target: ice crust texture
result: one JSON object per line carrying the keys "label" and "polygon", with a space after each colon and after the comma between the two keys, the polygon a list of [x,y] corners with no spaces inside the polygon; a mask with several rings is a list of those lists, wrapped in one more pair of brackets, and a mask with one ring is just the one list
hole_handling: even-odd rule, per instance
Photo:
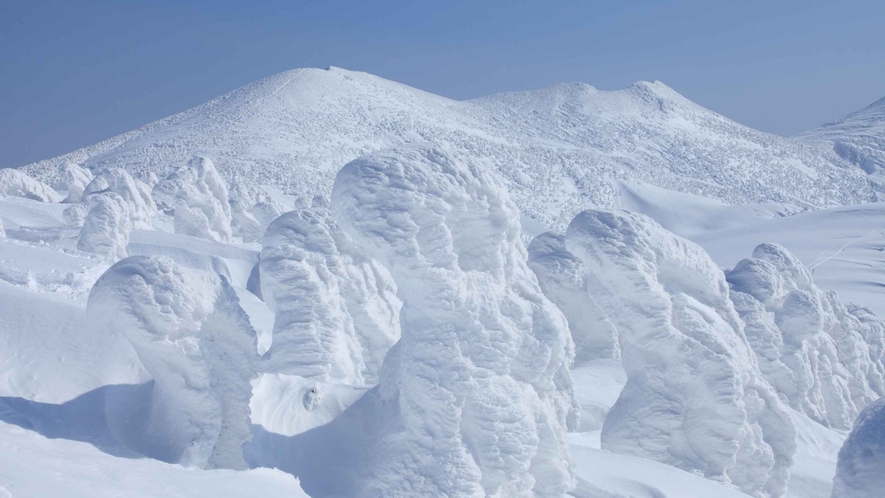
{"label": "ice crust texture", "polygon": [[834,481],[832,498],[881,498],[885,489],[885,399],[880,399],[869,404],[859,415],[850,434],[839,453],[837,471]]}
{"label": "ice crust texture", "polygon": [[229,204],[229,191],[226,183],[219,175],[211,159],[203,156],[198,156],[189,160],[186,165],[179,168],[154,186],[152,192],[153,199],[163,212],[174,215],[174,228],[176,233],[223,242],[229,242],[232,236],[231,223],[231,208]]}
{"label": "ice crust texture", "polygon": [[884,378],[883,351],[885,322],[864,308],[844,305],[835,293],[821,291],[814,285],[811,273],[799,260],[783,247],[775,244],[760,244],[753,252],[752,257],[741,261],[726,275],[732,289],[732,299],[746,326],[746,334],[757,356],[762,373],[790,406],[826,426],[848,431],[861,408],[882,395]]}
{"label": "ice crust texture", "polygon": [[647,217],[625,212],[590,210],[580,213],[569,226],[565,236],[565,259],[574,257],[581,262],[583,294],[594,297],[617,328],[622,349],[622,360],[628,379],[623,391],[605,419],[601,436],[603,449],[652,459],[734,485],[751,496],[784,496],[796,445],[794,427],[780,400],[758,371],[753,353],[743,334],[741,322],[731,303],[725,276],[700,247],[669,232]]}
{"label": "ice crust texture", "polygon": [[246,469],[242,447],[251,437],[249,416],[250,382],[255,377],[256,343],[255,333],[233,290],[224,278],[211,273],[180,267],[167,257],[134,256],[118,262],[99,278],[89,296],[87,314],[90,325],[109,334],[122,334],[133,346],[139,359],[155,380],[147,422],[143,430],[152,447],[169,460],[200,468]]}
{"label": "ice crust texture", "polygon": [[566,432],[577,414],[568,366],[574,356],[566,321],[559,311],[545,298],[525,262],[527,254],[520,240],[519,214],[499,180],[482,163],[430,148],[414,147],[373,154],[351,162],[340,171],[333,190],[331,208],[338,225],[370,256],[382,262],[392,273],[403,305],[401,314],[402,338],[385,358],[376,392],[386,412],[378,414],[377,440],[352,494],[358,496],[560,496],[574,487]]}
{"label": "ice crust texture", "polygon": [[262,359],[262,371],[297,375],[310,379],[354,385],[373,385],[377,383],[381,364],[388,351],[400,337],[400,309],[402,305],[396,295],[397,289],[387,269],[376,261],[360,256],[352,241],[339,228],[326,208],[318,207],[288,212],[273,221],[264,236],[260,259],[261,295],[275,314],[272,346]]}
{"label": "ice crust texture", "polygon": [[61,196],[49,186],[31,177],[24,172],[18,169],[8,168],[0,169],[0,194],[10,196],[22,197],[42,202],[53,203],[61,202]]}

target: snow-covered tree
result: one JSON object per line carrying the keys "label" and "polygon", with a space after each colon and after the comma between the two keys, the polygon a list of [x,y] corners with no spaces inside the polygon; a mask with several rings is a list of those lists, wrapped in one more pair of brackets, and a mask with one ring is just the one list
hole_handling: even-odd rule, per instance
{"label": "snow-covered tree", "polygon": [[77,241],[77,249],[105,256],[113,260],[120,259],[127,256],[127,246],[132,228],[129,206],[121,196],[112,192],[101,192],[89,196],[87,213]]}
{"label": "snow-covered tree", "polygon": [[73,227],[82,227],[85,221],[88,210],[88,202],[80,202],[67,207],[63,212],[63,218],[66,224]]}
{"label": "snow-covered tree", "polygon": [[371,456],[365,455],[353,496],[561,496],[575,486],[568,451],[567,428],[577,422],[569,365],[574,354],[565,317],[544,296],[526,263],[527,255],[520,238],[519,213],[500,182],[483,165],[438,149],[415,147],[376,153],[350,162],[337,174],[330,206],[337,224],[369,255],[379,260],[391,271],[404,304],[401,314],[402,338],[385,358],[377,393],[380,405]]}
{"label": "snow-covered tree", "polygon": [[[885,323],[872,314],[863,315],[863,322],[843,304],[835,293],[824,293],[814,285],[811,273],[798,259],[783,247],[775,244],[761,244],[753,252],[753,257],[741,261],[726,275],[732,289],[732,299],[746,326],[746,335],[758,359],[762,373],[792,407],[824,425],[845,430],[850,428],[860,409],[883,394],[883,366],[882,347]],[[857,314],[862,312],[856,307],[851,307]]]}
{"label": "snow-covered tree", "polygon": [[528,248],[530,267],[537,276],[544,294],[562,310],[568,321],[576,352],[574,364],[579,365],[587,361],[602,358],[620,358],[620,350],[617,331],[614,325],[590,294],[583,289],[584,270],[580,261],[565,249],[565,236],[551,231],[534,238]]}
{"label": "snow-covered tree", "polygon": [[79,203],[82,199],[85,188],[93,180],[93,175],[91,171],[75,163],[65,163],[59,167],[59,176],[62,183],[68,191],[68,195],[63,202],[68,203]]}
{"label": "snow-covered tree", "polygon": [[755,358],[743,332],[742,323],[731,302],[725,276],[702,248],[669,232],[649,218],[626,212],[590,210],[581,213],[569,224],[564,247],[579,259],[585,271],[582,282],[585,291],[597,301],[617,327],[622,349],[622,361],[629,378],[619,398],[609,412],[602,429],[602,448],[649,458],[735,485],[752,496],[784,496],[795,446],[796,432],[783,404],[758,371]]}
{"label": "snow-covered tree", "polygon": [[386,353],[400,337],[399,313],[401,304],[396,295],[396,288],[387,270],[376,261],[359,256],[353,244],[332,219],[326,208],[309,208],[289,212],[272,222],[264,236],[260,262],[262,297],[276,314],[272,347],[263,358],[262,369],[267,372],[293,374],[320,381],[360,385],[377,383],[379,369]]}
{"label": "snow-covered tree", "polygon": [[153,187],[152,198],[163,211],[174,216],[174,226],[177,233],[223,242],[229,242],[232,235],[231,226],[231,208],[228,202],[229,195],[227,185],[218,173],[212,161],[208,157],[197,156],[162,180]]}
{"label": "snow-covered tree", "polygon": [[128,212],[134,229],[152,229],[153,204],[149,188],[142,182],[136,179],[126,171],[120,168],[111,168],[96,175],[84,189],[82,197],[86,201],[93,195],[100,193],[113,193],[119,195],[128,207]]}
{"label": "snow-covered tree", "polygon": [[256,335],[232,288],[224,278],[208,272],[181,267],[166,257],[133,256],[118,262],[101,276],[90,293],[87,309],[90,324],[109,334],[122,334],[133,346],[141,362],[155,381],[144,437],[154,446],[164,448],[183,464],[203,468],[246,469],[242,447],[250,438],[249,402],[251,395],[250,381],[255,377]]}
{"label": "snow-covered tree", "polygon": [[0,195],[22,197],[42,202],[51,203],[56,203],[61,201],[61,196],[49,186],[29,176],[25,173],[17,169],[11,168],[4,168],[0,170]]}

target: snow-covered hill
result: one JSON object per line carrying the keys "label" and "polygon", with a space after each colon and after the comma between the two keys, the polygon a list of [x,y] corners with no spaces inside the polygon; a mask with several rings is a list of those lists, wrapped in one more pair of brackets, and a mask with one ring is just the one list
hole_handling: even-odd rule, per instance
{"label": "snow-covered hill", "polygon": [[706,195],[734,204],[769,201],[793,203],[804,207],[871,202],[885,187],[862,174],[834,152],[796,140],[778,137],[747,128],[689,101],[661,82],[640,82],[620,91],[600,91],[584,83],[561,84],[534,91],[504,93],[469,101],[454,101],[365,73],[331,69],[295,69],[259,80],[190,110],[74,152],[26,166],[24,171],[54,186],[60,186],[58,168],[68,162],[81,163],[94,170],[118,165],[145,180],[152,171],[161,177],[199,153],[210,157],[223,175],[242,184],[275,184],[309,202],[317,192],[327,196],[339,167],[362,154],[406,143],[423,141],[466,152],[499,170],[514,200],[526,215],[555,229],[563,229],[576,213],[589,206],[613,206],[619,191],[610,179],[634,180],[682,192]]}
{"label": "snow-covered hill", "polygon": [[834,122],[825,124],[818,128],[801,133],[796,136],[810,142],[822,143],[825,147],[830,147],[840,156],[871,174],[880,173],[885,167],[885,97],[860,110],[849,114]]}

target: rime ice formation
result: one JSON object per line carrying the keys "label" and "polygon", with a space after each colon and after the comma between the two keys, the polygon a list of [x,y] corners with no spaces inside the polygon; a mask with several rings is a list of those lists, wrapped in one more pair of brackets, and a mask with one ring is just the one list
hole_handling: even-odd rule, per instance
{"label": "rime ice formation", "polygon": [[255,333],[232,288],[225,279],[211,273],[180,267],[167,257],[132,256],[117,263],[101,276],[90,293],[87,310],[90,324],[110,334],[120,333],[128,339],[155,382],[145,437],[179,457],[182,464],[203,468],[246,468],[241,446],[250,438],[249,405],[256,353]]}
{"label": "rime ice formation", "polygon": [[272,346],[262,359],[262,369],[267,372],[291,374],[320,381],[356,385],[375,384],[378,380],[378,372],[385,355],[400,336],[399,315],[401,304],[396,295],[396,288],[387,270],[376,261],[357,256],[352,243],[341,231],[324,208],[310,208],[288,212],[273,221],[264,236],[260,260],[261,294],[275,314]]}
{"label": "rime ice formation", "polygon": [[584,273],[581,262],[565,249],[565,240],[562,234],[549,232],[534,238],[528,248],[529,258],[529,266],[536,274],[544,294],[560,308],[567,319],[575,347],[575,365],[578,366],[586,361],[603,358],[620,358],[620,349],[616,328],[592,297],[583,289],[582,280]]}
{"label": "rime ice formation", "polygon": [[73,227],[82,227],[85,221],[88,210],[88,203],[84,202],[80,202],[67,207],[63,212],[63,218],[66,224]]}
{"label": "rime ice formation", "polygon": [[377,383],[377,371],[386,352],[399,337],[399,302],[395,295],[396,289],[386,270],[374,261],[363,261],[348,254],[350,243],[323,209],[307,209],[287,213],[273,222],[265,236],[261,259],[261,274],[262,296],[276,314],[273,345],[265,357],[264,369],[274,372],[293,373],[309,378],[354,384]]}
{"label": "rime ice formation", "polygon": [[732,299],[745,324],[746,335],[757,356],[762,373],[791,406],[826,426],[848,430],[862,407],[882,395],[885,369],[882,347],[884,322],[866,309],[844,306],[834,292],[823,293],[814,285],[811,274],[799,260],[783,247],[775,244],[761,244],[754,250],[751,258],[740,261],[726,276],[732,290]]}
{"label": "rime ice formation", "polygon": [[251,208],[254,204],[254,199],[255,195],[248,193],[249,189],[244,186],[239,178],[235,178],[231,185],[229,193],[229,204],[231,212],[231,231],[233,236],[241,237],[245,243],[260,242],[263,233],[263,229],[258,221],[253,214]]}
{"label": "rime ice formation", "polygon": [[520,239],[519,213],[501,184],[483,164],[435,149],[414,147],[376,153],[350,162],[337,174],[330,207],[338,224],[365,251],[390,269],[403,302],[401,315],[402,337],[384,360],[377,394],[385,408],[372,455],[367,457],[355,494],[359,496],[561,496],[575,485],[568,454],[567,428],[577,420],[569,367],[574,351],[563,315],[545,298],[525,262],[527,256]]}
{"label": "rime ice formation", "polygon": [[153,203],[147,186],[142,182],[134,178],[126,171],[120,168],[111,168],[96,175],[83,191],[82,198],[87,199],[95,194],[109,192],[119,195],[126,204],[133,228],[140,229],[152,229],[151,217],[153,212]]}
{"label": "rime ice formation", "polygon": [[856,112],[851,113],[832,123],[825,124],[821,127],[798,134],[797,137],[813,142],[818,142],[830,145],[837,154],[848,161],[858,166],[869,174],[881,174],[885,167],[885,97]]}
{"label": "rime ice formation", "polygon": [[3,225],[2,219],[0,219],[0,238],[5,237],[6,234]]}
{"label": "rime ice formation", "polygon": [[121,259],[127,256],[126,248],[132,228],[129,206],[121,196],[112,192],[102,192],[89,196],[87,213],[78,237],[77,249],[105,256],[113,260]]}
{"label": "rime ice formation", "polygon": [[885,397],[869,404],[859,415],[850,434],[839,452],[837,471],[834,481],[832,498],[881,498],[885,492]]}
{"label": "rime ice formation", "polygon": [[213,163],[209,158],[199,156],[191,159],[188,163],[168,176],[153,187],[152,195],[158,206],[165,212],[174,215],[175,232],[222,242],[229,242],[231,235],[231,210],[228,200],[228,191],[226,183],[218,174]]}
{"label": "rime ice formation", "polygon": [[59,167],[59,173],[60,179],[68,192],[68,195],[63,202],[68,203],[79,203],[82,199],[85,188],[93,179],[93,175],[91,171],[75,163],[66,163]]}
{"label": "rime ice formation", "polygon": [[259,222],[260,228],[260,234],[263,235],[270,223],[288,210],[279,202],[268,196],[264,196],[266,197],[253,205],[251,212],[255,219]]}
{"label": "rime ice formation", "polygon": [[731,303],[724,274],[700,247],[671,233],[647,217],[630,213],[588,210],[577,215],[566,232],[565,248],[580,260],[585,271],[582,281],[586,293],[594,297],[617,327],[622,347],[622,359],[629,380],[605,421],[602,431],[602,449],[650,458],[738,486],[744,492],[754,496],[784,496],[796,445],[793,424],[773,389],[760,377],[752,351],[744,336],[740,319]]}
{"label": "rime ice formation", "polygon": [[47,185],[29,176],[21,170],[10,168],[4,168],[0,170],[0,195],[22,197],[42,202],[53,203],[61,202],[61,197],[57,192]]}

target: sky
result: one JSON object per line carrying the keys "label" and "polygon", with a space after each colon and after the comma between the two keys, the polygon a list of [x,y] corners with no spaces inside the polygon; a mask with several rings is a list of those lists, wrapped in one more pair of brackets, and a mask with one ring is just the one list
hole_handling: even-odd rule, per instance
{"label": "sky", "polygon": [[753,128],[786,136],[823,124],[885,97],[885,2],[878,0],[827,2],[804,0],[721,2],[697,1],[439,1],[435,2],[270,0],[266,1],[0,0],[0,167],[18,166],[74,150],[189,108],[262,77],[292,68],[333,66],[365,71],[454,99],[469,99],[501,91],[535,89],[561,82],[582,81],[604,90],[621,89],[638,80],[660,80],[695,102]]}

